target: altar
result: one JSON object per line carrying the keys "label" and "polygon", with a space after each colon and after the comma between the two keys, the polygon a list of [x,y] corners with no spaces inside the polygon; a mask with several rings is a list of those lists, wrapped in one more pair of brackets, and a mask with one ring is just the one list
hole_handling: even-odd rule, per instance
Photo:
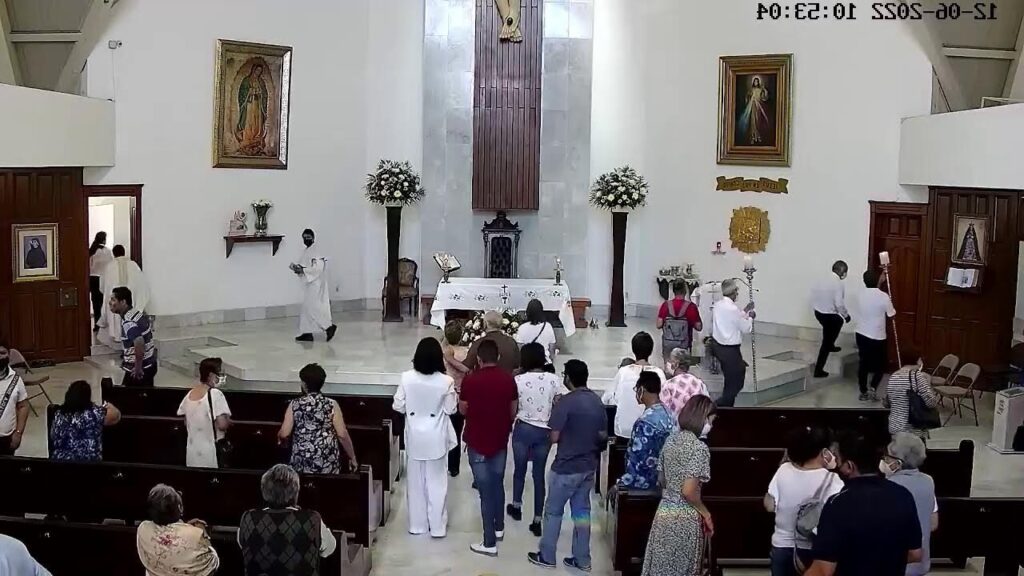
{"label": "altar", "polygon": [[552,279],[471,278],[451,278],[448,283],[439,282],[431,309],[431,324],[443,329],[447,310],[460,310],[479,311],[509,309],[517,311],[524,311],[530,299],[537,299],[543,304],[545,311],[556,312],[567,336],[573,335],[576,330],[571,303],[571,298],[568,286],[564,282],[556,285]]}

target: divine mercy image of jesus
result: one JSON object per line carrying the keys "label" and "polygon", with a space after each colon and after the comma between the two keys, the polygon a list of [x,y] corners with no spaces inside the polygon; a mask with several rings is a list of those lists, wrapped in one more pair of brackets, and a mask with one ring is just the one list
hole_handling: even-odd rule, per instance
{"label": "divine mercy image of jesus", "polygon": [[774,79],[771,75],[737,75],[737,108],[738,116],[736,123],[735,144],[741,146],[774,146],[776,134],[775,123],[775,110]]}

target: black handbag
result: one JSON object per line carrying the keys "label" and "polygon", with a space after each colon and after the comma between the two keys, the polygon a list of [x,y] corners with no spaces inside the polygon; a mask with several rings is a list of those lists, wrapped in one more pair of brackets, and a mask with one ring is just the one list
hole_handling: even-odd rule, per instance
{"label": "black handbag", "polygon": [[907,390],[908,404],[908,423],[912,428],[920,430],[929,430],[939,428],[942,426],[940,414],[937,407],[929,407],[922,397],[917,392],[914,388],[914,384],[917,380],[918,371],[914,370],[910,375],[911,387]]}
{"label": "black handbag", "polygon": [[225,437],[220,439],[216,439],[217,433],[216,419],[212,402],[212,392],[214,388],[210,387],[207,394],[209,408],[211,419],[212,432],[215,439],[215,453],[218,465],[218,468],[230,468],[234,454],[234,447],[232,443],[225,432]]}

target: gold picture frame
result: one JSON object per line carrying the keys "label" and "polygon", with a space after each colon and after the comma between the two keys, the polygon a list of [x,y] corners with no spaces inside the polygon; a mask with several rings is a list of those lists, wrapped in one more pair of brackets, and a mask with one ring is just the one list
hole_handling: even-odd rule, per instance
{"label": "gold picture frame", "polygon": [[790,139],[792,120],[792,54],[771,54],[769,55],[729,56],[720,58],[720,97],[717,163],[764,166],[790,166]]}
{"label": "gold picture frame", "polygon": [[286,169],[288,164],[288,141],[292,47],[225,40],[221,39],[217,41],[214,92],[213,167],[227,168]]}
{"label": "gold picture frame", "polygon": [[955,213],[953,230],[951,259],[951,263],[961,265],[983,267],[987,264],[989,249],[988,243],[989,237],[989,218],[982,216],[960,215]]}
{"label": "gold picture frame", "polygon": [[12,277],[14,283],[28,282],[51,281],[59,279],[59,228],[57,223],[45,223],[41,224],[12,224],[12,262],[13,272]]}
{"label": "gold picture frame", "polygon": [[767,211],[750,206],[733,209],[733,213],[730,223],[730,240],[733,248],[745,253],[756,253],[764,251],[770,236],[771,229]]}

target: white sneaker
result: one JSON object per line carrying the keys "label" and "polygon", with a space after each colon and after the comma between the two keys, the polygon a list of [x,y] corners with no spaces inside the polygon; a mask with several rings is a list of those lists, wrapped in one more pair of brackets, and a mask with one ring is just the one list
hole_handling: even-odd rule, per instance
{"label": "white sneaker", "polygon": [[498,551],[497,547],[486,547],[481,541],[480,543],[472,544],[470,546],[471,551],[475,553],[487,556],[495,557],[498,555]]}
{"label": "white sneaker", "polygon": [[498,531],[495,531],[495,536],[498,541],[503,541],[504,533],[503,529]]}

